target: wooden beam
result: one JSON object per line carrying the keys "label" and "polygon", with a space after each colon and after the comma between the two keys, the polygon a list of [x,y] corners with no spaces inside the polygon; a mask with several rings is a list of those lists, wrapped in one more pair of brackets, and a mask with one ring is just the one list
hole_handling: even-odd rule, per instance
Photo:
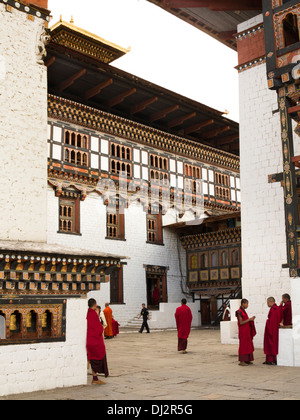
{"label": "wooden beam", "polygon": [[294,163],[297,168],[300,168],[300,156],[296,156],[291,158],[291,162]]}
{"label": "wooden beam", "polygon": [[253,10],[262,10],[262,0],[163,0],[162,5],[167,8],[175,8],[179,9],[190,8],[208,8],[215,11],[230,11]]}
{"label": "wooden beam", "polygon": [[153,98],[146,99],[146,100],[135,105],[130,108],[130,112],[132,115],[142,111],[148,107],[150,105],[158,100],[158,97],[151,97]]}
{"label": "wooden beam", "polygon": [[212,119],[202,122],[198,123],[186,128],[184,132],[185,132],[186,136],[187,135],[194,132],[198,131],[203,128],[209,125],[210,125],[214,124],[214,120]]}
{"label": "wooden beam", "polygon": [[103,89],[107,87],[113,83],[113,79],[111,78],[95,86],[89,90],[85,93],[85,99],[87,100],[99,94]]}
{"label": "wooden beam", "polygon": [[239,139],[239,133],[237,133],[231,136],[228,136],[222,139],[217,140],[216,143],[217,146],[221,146],[226,144],[230,144],[235,142],[235,140]]}
{"label": "wooden beam", "polygon": [[71,86],[73,83],[84,75],[85,75],[87,71],[84,67],[84,69],[82,69],[71,76],[59,85],[59,90],[62,91],[66,89]]}
{"label": "wooden beam", "polygon": [[224,126],[217,129],[213,130],[209,132],[204,133],[202,136],[203,139],[209,139],[218,136],[218,135],[231,129],[231,127],[229,126]]}
{"label": "wooden beam", "polygon": [[180,125],[187,120],[195,117],[196,116],[196,112],[194,112],[189,114],[183,115],[183,116],[173,120],[168,123],[168,128],[170,128],[175,127]]}
{"label": "wooden beam", "polygon": [[112,107],[117,105],[123,102],[127,97],[133,95],[135,92],[136,94],[136,88],[132,88],[132,89],[127,90],[116,96],[112,98],[109,102],[109,107]]}
{"label": "wooden beam", "polygon": [[153,121],[159,120],[163,118],[170,113],[171,113],[179,109],[179,105],[174,105],[172,106],[167,108],[161,111],[159,111],[155,113],[150,116],[150,122],[155,122]]}
{"label": "wooden beam", "polygon": [[47,59],[46,58],[45,65],[48,69],[56,60],[56,58],[57,57],[53,56],[51,57]]}

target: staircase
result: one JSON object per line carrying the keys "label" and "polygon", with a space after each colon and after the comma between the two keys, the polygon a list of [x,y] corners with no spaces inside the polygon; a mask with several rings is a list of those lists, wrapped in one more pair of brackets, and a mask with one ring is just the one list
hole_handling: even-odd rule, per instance
{"label": "staircase", "polygon": [[[124,327],[125,328],[140,329],[142,325],[143,321],[142,317],[140,318],[137,317],[140,315],[137,315],[127,323],[126,324]],[[151,311],[150,310],[149,313],[149,317],[151,321],[152,315]]]}
{"label": "staircase", "polygon": [[[241,299],[242,297],[242,288],[243,287],[239,286],[234,290],[233,290],[229,297],[222,303],[224,303],[229,306],[230,300],[237,299]],[[219,325],[222,320],[223,316],[223,306],[221,306],[218,310],[216,319],[213,325],[215,326]]]}

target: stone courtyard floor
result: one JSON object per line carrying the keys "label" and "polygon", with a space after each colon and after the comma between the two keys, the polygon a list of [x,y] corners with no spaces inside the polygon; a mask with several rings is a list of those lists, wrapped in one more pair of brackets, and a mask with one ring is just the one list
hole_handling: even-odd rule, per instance
{"label": "stone courtyard floor", "polygon": [[110,375],[105,381],[106,385],[91,385],[92,376],[88,375],[88,385],[5,397],[0,400],[95,400],[124,401],[132,400],[173,401],[226,400],[300,400],[300,368],[269,366],[263,365],[264,357],[262,350],[255,350],[255,361],[253,366],[243,367],[238,366],[237,357],[238,345],[220,345],[220,330],[204,329],[193,329],[190,335],[187,354],[177,353],[177,332],[173,330],[153,331],[149,334],[139,334],[133,331],[121,329],[121,333],[114,339],[105,341],[106,345]]}

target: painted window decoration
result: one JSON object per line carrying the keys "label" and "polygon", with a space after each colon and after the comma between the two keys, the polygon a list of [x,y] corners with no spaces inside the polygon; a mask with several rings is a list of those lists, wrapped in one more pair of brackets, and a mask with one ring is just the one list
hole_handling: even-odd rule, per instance
{"label": "painted window decoration", "polygon": [[288,13],[282,23],[283,27],[284,39],[285,47],[287,47],[294,44],[299,42],[300,41],[299,37],[299,33],[298,16],[296,13]]}
{"label": "painted window decoration", "polygon": [[2,300],[0,304],[1,305],[0,314],[0,345],[7,345],[34,342],[65,341],[65,330],[66,300],[41,299],[41,303],[37,303],[37,300],[29,299],[24,299],[24,304],[10,300]]}

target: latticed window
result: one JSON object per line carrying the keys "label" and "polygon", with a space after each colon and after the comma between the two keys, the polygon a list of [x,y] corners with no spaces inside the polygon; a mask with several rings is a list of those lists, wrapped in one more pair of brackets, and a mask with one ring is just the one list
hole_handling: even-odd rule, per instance
{"label": "latticed window", "polygon": [[154,167],[159,169],[168,170],[168,159],[163,157],[151,154],[150,155],[150,166]]}
{"label": "latticed window", "polygon": [[59,205],[59,231],[65,233],[79,233],[79,198],[74,199],[70,199],[60,198]]}
{"label": "latticed window", "polygon": [[107,238],[114,239],[124,239],[125,235],[124,222],[124,217],[123,210],[121,213],[118,205],[115,212],[116,213],[108,212],[107,213]]}
{"label": "latticed window", "polygon": [[[88,154],[87,150],[89,146],[89,136],[81,133],[75,132],[69,130],[65,130],[64,137],[64,145],[65,143],[64,152],[64,158],[65,162],[76,165],[88,167]],[[79,149],[86,149],[84,150],[77,150]]]}
{"label": "latticed window", "polygon": [[147,242],[152,243],[158,244],[162,244],[163,243],[162,230],[162,217],[161,213],[156,215],[148,214],[147,215]]}

